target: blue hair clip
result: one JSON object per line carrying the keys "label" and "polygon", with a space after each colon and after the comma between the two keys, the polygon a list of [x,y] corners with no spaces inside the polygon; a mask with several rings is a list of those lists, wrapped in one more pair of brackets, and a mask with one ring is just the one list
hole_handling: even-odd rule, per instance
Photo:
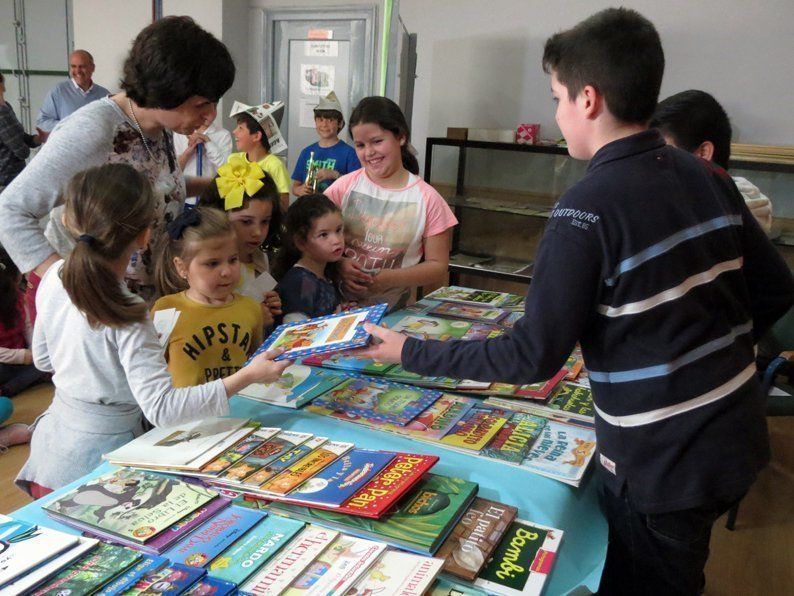
{"label": "blue hair clip", "polygon": [[183,211],[177,218],[167,224],[166,229],[169,236],[172,240],[180,240],[186,228],[200,225],[201,221],[201,217],[200,213],[196,208]]}

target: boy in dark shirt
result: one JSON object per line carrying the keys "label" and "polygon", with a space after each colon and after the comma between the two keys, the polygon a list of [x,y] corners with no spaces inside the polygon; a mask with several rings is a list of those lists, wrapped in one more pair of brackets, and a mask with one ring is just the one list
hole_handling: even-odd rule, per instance
{"label": "boy in dark shirt", "polygon": [[603,594],[696,594],[702,587],[713,521],[744,495],[770,457],[762,397],[755,371],[753,344],[794,302],[794,279],[783,261],[751,215],[730,177],[720,168],[665,144],[664,137],[647,125],[655,107],[665,67],[660,38],[652,24],[636,12],[622,8],[603,11],[546,41],[543,62],[557,107],[556,118],[573,157],[590,161],[585,177],[564,194],[553,211],[538,252],[524,316],[506,336],[481,342],[425,342],[370,326],[381,342],[360,353],[383,362],[399,362],[411,372],[488,381],[530,383],[549,378],[560,369],[577,341],[581,343],[594,394],[598,445],[597,466],[604,484],[604,508],[610,530],[608,554],[600,590]]}

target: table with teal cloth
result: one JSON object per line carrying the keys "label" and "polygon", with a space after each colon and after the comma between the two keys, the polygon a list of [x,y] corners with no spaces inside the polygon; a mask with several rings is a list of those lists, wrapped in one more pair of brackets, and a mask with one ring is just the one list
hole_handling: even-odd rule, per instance
{"label": "table with teal cloth", "polygon": [[[231,416],[255,419],[267,426],[313,433],[334,440],[349,441],[362,448],[401,451],[437,455],[441,458],[432,471],[440,474],[460,477],[479,484],[479,496],[517,506],[520,518],[561,529],[565,532],[557,559],[544,591],[546,595],[571,594],[586,594],[597,590],[606,554],[607,524],[598,507],[597,487],[598,483],[591,469],[579,489],[508,465],[452,451],[430,444],[304,411],[275,407],[236,396],[230,400]],[[52,499],[53,494],[11,513],[15,518],[72,533],[78,532],[48,517],[41,508],[42,504]],[[113,468],[104,463],[87,476],[55,492],[57,496],[102,473]]]}

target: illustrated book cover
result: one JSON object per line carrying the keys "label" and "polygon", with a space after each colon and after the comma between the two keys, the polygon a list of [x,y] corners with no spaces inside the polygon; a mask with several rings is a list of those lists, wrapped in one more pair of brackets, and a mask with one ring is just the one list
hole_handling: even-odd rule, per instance
{"label": "illustrated book cover", "polygon": [[268,350],[282,348],[284,352],[275,358],[275,360],[296,360],[315,354],[346,350],[367,345],[371,335],[364,330],[364,323],[378,324],[383,316],[388,305],[384,303],[355,309],[302,321],[286,323],[276,328],[258,349],[252,357]]}
{"label": "illustrated book cover", "polygon": [[348,594],[375,594],[409,596],[421,596],[425,594],[432,584],[442,567],[443,561],[439,559],[392,550],[388,550],[370,569]]}
{"label": "illustrated book cover", "polygon": [[295,364],[286,369],[280,378],[272,383],[254,383],[242,390],[237,394],[250,399],[284,407],[299,408],[313,399],[342,383],[347,377],[343,374],[299,364]]}
{"label": "illustrated book cover", "polygon": [[354,444],[348,442],[328,441],[296,462],[264,484],[260,485],[259,490],[280,495],[285,495],[316,474],[353,448]]}

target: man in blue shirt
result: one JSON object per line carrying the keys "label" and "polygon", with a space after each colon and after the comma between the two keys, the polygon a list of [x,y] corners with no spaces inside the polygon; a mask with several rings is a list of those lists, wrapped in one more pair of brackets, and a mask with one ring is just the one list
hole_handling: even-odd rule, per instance
{"label": "man in blue shirt", "polygon": [[73,112],[94,100],[107,96],[110,92],[105,88],[92,82],[92,77],[95,67],[92,55],[84,50],[75,50],[70,56],[69,61],[70,79],[59,84],[51,90],[44,100],[37,121],[37,127],[47,132],[51,131],[60,121]]}

